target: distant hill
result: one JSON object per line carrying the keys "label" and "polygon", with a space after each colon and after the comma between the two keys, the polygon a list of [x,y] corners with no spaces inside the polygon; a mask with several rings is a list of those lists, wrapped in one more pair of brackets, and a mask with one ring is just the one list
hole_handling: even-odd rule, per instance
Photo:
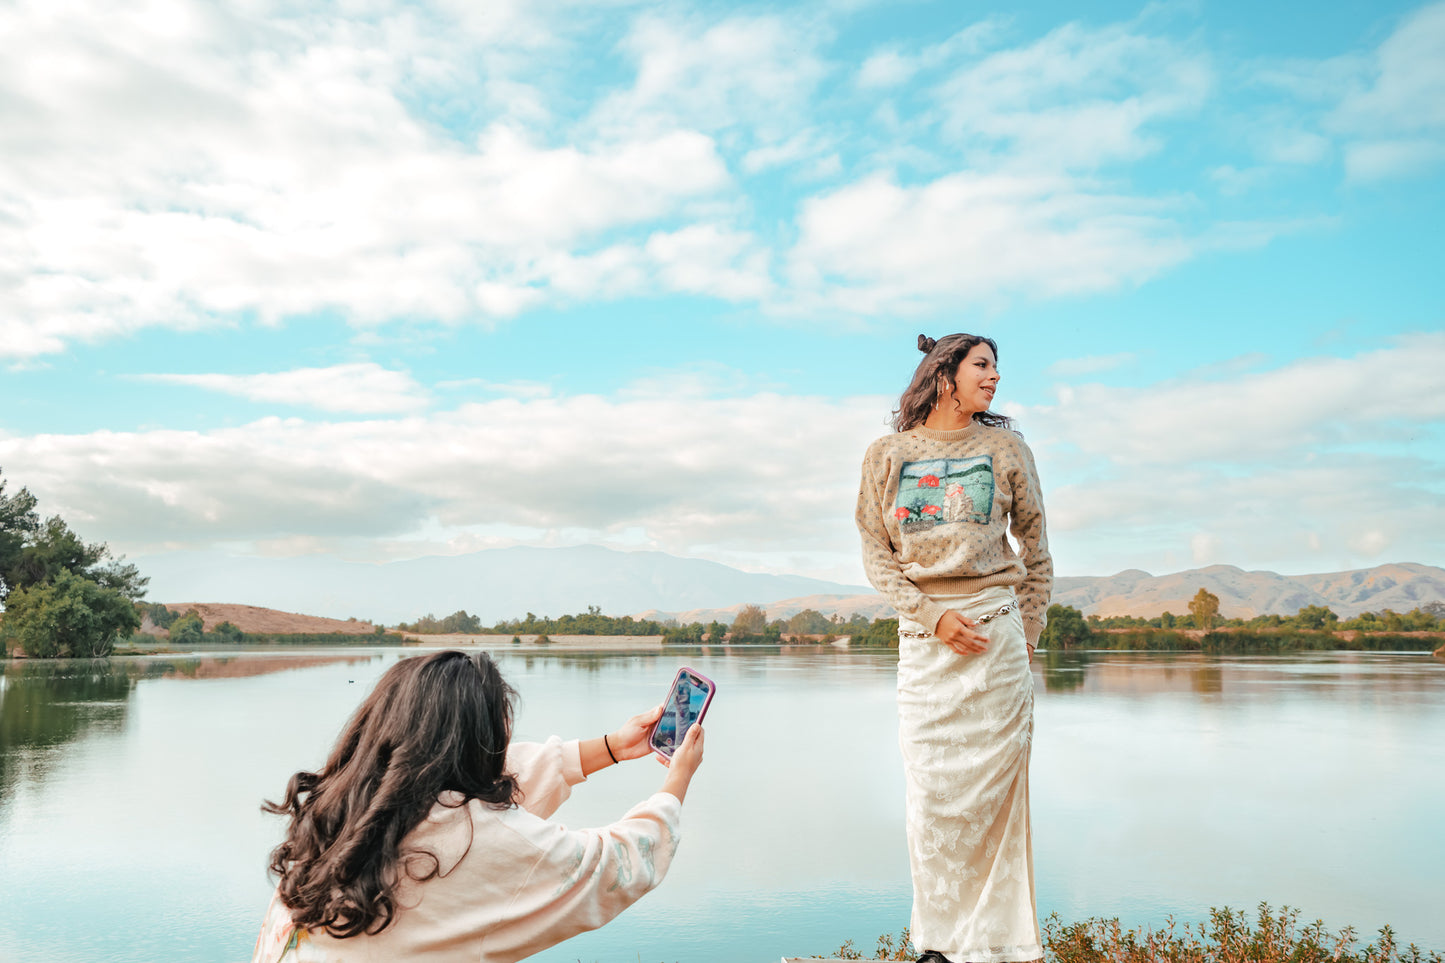
{"label": "distant hill", "polygon": [[[1445,602],[1445,569],[1413,563],[1393,563],[1369,569],[1288,577],[1270,571],[1249,571],[1222,564],[1157,577],[1141,570],[1128,570],[1109,576],[1066,576],[1056,579],[1052,601],[1077,608],[1087,615],[1130,615],[1152,619],[1166,611],[1187,615],[1189,601],[1202,586],[1220,598],[1221,614],[1230,618],[1248,618],[1261,614],[1292,615],[1306,605],[1324,605],[1343,617],[1389,608],[1402,613],[1434,601]],[[876,592],[854,595],[812,595],[762,603],[770,619],[787,618],[807,608],[847,618],[857,611],[869,618],[892,617],[892,610]],[[679,611],[649,610],[644,613],[648,618],[730,622],[745,602],[733,606]]]}
{"label": "distant hill", "polygon": [[[858,611],[870,619],[892,615],[884,600],[866,587],[796,576],[744,572],[719,563],[652,552],[623,552],[594,545],[562,548],[516,547],[379,564],[346,562],[324,557],[280,558],[230,557],[181,552],[135,560],[151,579],[149,598],[211,598],[266,608],[393,625],[432,613],[440,617],[464,608],[487,624],[531,613],[553,616],[581,613],[593,604],[609,615],[631,614],[684,621],[731,621],[743,604],[762,604],[772,618],[785,618],[806,608],[846,617]],[[1056,580],[1054,600],[1090,614],[1153,617],[1165,611],[1186,614],[1189,600],[1202,586],[1220,597],[1222,614],[1228,617],[1294,613],[1307,604],[1326,605],[1343,617],[1389,608],[1404,612],[1432,601],[1445,601],[1445,569],[1416,563],[1396,563],[1353,571],[1292,576],[1219,565],[1159,576],[1132,569],[1108,576],[1064,576]]]}
{"label": "distant hill", "polygon": [[1231,618],[1248,618],[1262,614],[1292,615],[1306,605],[1324,605],[1343,617],[1352,617],[1364,611],[1407,611],[1433,601],[1445,601],[1445,569],[1414,563],[1393,563],[1365,569],[1334,573],[1287,576],[1267,571],[1247,571],[1232,565],[1217,565],[1160,576],[1133,569],[1103,577],[1060,577],[1056,583],[1053,601],[1080,609],[1086,614],[1127,615],[1152,618],[1166,611],[1185,615],[1189,601],[1202,586],[1220,598],[1221,615]]}
{"label": "distant hill", "polygon": [[371,633],[375,628],[371,623],[352,620],[342,620],[280,611],[249,605],[222,603],[164,603],[172,610],[181,614],[194,609],[202,620],[204,629],[210,631],[223,622],[229,622],[244,632],[262,634],[342,633],[355,635]]}
{"label": "distant hill", "polygon": [[150,579],[149,598],[212,598],[281,610],[311,612],[342,619],[354,617],[390,626],[431,614],[443,616],[464,608],[487,624],[531,613],[554,616],[579,613],[594,604],[607,614],[620,615],[651,609],[679,611],[813,595],[856,595],[868,593],[868,587],[797,576],[750,573],[711,561],[678,557],[659,552],[624,552],[593,545],[561,548],[515,547],[378,564],[347,562],[325,557],[272,558],[220,557],[203,553],[173,553],[134,560]]}

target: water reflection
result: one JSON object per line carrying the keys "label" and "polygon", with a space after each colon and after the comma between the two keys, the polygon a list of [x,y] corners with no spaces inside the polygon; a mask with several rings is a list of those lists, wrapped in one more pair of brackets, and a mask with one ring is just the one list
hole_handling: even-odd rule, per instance
{"label": "water reflection", "polygon": [[0,661],[0,804],[10,797],[23,780],[42,781],[62,757],[64,748],[96,732],[120,732],[125,726],[129,703],[138,682],[147,679],[183,679],[200,680],[244,678],[338,663],[360,663],[374,660],[375,655],[291,654],[272,656],[247,654],[241,655],[186,657],[121,657],[87,660],[27,660]]}
{"label": "water reflection", "polygon": [[1041,674],[1046,694],[1142,696],[1171,693],[1187,693],[1208,697],[1228,696],[1232,699],[1308,692],[1311,699],[1385,700],[1417,703],[1439,697],[1439,678],[1431,671],[1445,664],[1413,653],[1341,652],[1227,656],[1197,653],[1043,650],[1036,655],[1035,670]]}
{"label": "water reflection", "polygon": [[1063,650],[1046,650],[1036,654],[1036,665],[1040,667],[1046,691],[1052,693],[1064,693],[1079,689],[1084,683],[1086,669],[1089,662],[1089,653]]}
{"label": "water reflection", "polygon": [[117,730],[123,725],[129,696],[135,680],[103,660],[66,660],[59,662],[19,662],[6,665],[0,672],[0,802],[7,798],[21,779],[41,779],[60,757],[59,749],[95,728]]}

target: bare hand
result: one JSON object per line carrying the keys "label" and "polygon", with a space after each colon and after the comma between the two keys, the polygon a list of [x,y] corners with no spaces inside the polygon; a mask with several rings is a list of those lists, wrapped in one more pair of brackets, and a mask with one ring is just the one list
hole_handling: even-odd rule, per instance
{"label": "bare hand", "polygon": [[704,753],[704,733],[701,725],[695,724],[687,730],[682,743],[674,752],[671,760],[668,764],[671,769],[682,767],[691,775],[702,762]]}
{"label": "bare hand", "polygon": [[967,655],[979,654],[985,652],[990,639],[977,630],[978,623],[964,617],[954,610],[947,610],[939,622],[934,634],[940,641],[960,654]]}
{"label": "bare hand", "polygon": [[631,718],[623,726],[607,737],[612,753],[619,762],[643,757],[650,753],[649,736],[654,725],[662,714],[663,706],[659,705]]}
{"label": "bare hand", "polygon": [[692,778],[703,758],[704,742],[704,733],[701,725],[695,724],[688,729],[682,742],[675,751],[670,762],[664,762],[670,768],[661,789],[675,796],[680,800],[684,799]]}

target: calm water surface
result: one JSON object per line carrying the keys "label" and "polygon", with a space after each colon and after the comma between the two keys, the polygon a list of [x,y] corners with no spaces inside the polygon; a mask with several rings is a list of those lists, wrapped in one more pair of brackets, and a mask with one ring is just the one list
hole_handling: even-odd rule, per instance
{"label": "calm water surface", "polygon": [[[1417,654],[1309,654],[1284,658],[1100,653],[1040,660],[1032,785],[1039,910],[1064,917],[1119,916],[1129,925],[1198,920],[1212,907],[1288,903],[1336,928],[1351,923],[1367,935],[1389,922],[1404,941],[1445,950],[1445,663]],[[272,884],[263,869],[282,822],[257,810],[296,769],[318,765],[339,728],[381,671],[411,650],[346,650],[0,665],[0,961],[247,961]],[[499,654],[505,674],[521,693],[518,737],[596,735],[659,701],[677,665],[685,661],[717,680],[706,758],[685,806],[683,846],[665,884],[613,924],[542,954],[536,960],[718,963],[830,952],[848,937],[863,945],[906,924],[910,902],[890,654],[803,649],[736,654],[714,651],[656,655]],[[609,822],[660,785],[663,769],[645,759],[595,775],[558,814],[573,826]]]}

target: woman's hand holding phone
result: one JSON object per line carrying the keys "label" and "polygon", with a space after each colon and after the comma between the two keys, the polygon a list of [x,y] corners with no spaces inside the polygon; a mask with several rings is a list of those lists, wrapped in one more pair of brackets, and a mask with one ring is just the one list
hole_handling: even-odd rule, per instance
{"label": "woman's hand holding phone", "polygon": [[619,728],[603,737],[581,740],[579,745],[581,766],[584,774],[589,776],[613,764],[649,755],[652,751],[649,741],[651,731],[662,714],[663,706],[657,706],[630,719]]}
{"label": "woman's hand holding phone", "polygon": [[682,742],[673,753],[670,762],[660,759],[663,764],[668,766],[668,774],[663,783],[661,790],[677,797],[680,801],[684,800],[690,781],[703,760],[704,750],[704,735],[703,728],[699,723],[688,728]]}
{"label": "woman's hand holding phone", "polygon": [[643,757],[652,753],[649,743],[649,737],[653,727],[662,714],[663,706],[659,705],[652,709],[631,718],[615,732],[609,735],[608,740],[613,754],[619,762]]}

